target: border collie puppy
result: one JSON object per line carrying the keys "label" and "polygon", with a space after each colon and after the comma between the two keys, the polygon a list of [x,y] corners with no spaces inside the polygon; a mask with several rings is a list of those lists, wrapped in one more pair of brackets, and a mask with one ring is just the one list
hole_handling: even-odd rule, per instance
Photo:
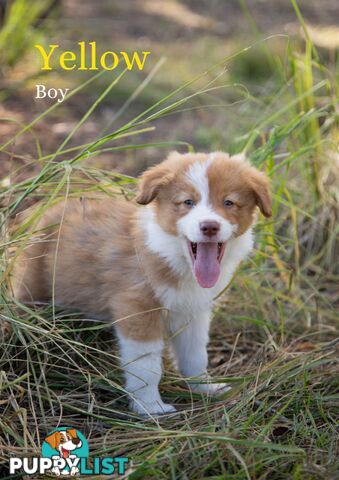
{"label": "border collie puppy", "polygon": [[193,391],[216,395],[229,389],[223,384],[214,383],[207,373],[208,358],[207,353],[213,298],[226,287],[239,263],[252,249],[252,230],[257,206],[265,217],[271,216],[271,201],[268,178],[251,165],[241,156],[231,156],[223,152],[184,154],[173,152],[165,161],[151,168],[141,175],[136,202],[147,207],[139,207],[132,201],[108,198],[82,201],[74,199],[59,203],[45,213],[38,226],[36,233],[17,261],[14,273],[14,293],[21,302],[54,300],[57,306],[79,308],[88,315],[112,321],[119,341],[121,362],[125,377],[125,386],[130,398],[130,408],[139,414],[155,415],[173,412],[175,408],[161,399],[158,387],[162,372],[162,357],[164,338],[168,337],[179,370],[188,380]]}

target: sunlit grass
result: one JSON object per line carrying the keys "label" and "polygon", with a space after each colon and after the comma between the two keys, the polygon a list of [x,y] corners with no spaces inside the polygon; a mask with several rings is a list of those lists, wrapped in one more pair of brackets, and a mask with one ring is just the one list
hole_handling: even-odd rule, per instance
{"label": "sunlit grass", "polygon": [[[92,455],[130,456],[132,464],[128,479],[222,478],[247,479],[298,479],[334,478],[336,453],[335,410],[338,388],[335,366],[336,313],[333,306],[337,277],[335,251],[336,200],[334,190],[337,172],[332,161],[336,152],[335,84],[332,75],[321,62],[308,38],[304,52],[291,43],[288,50],[288,74],[277,82],[274,95],[258,97],[252,94],[249,86],[224,81],[223,70],[231,61],[248,55],[253,45],[239,51],[173,91],[145,110],[121,124],[116,122],[98,138],[86,144],[69,147],[68,143],[110,91],[124,80],[124,71],[110,79],[103,74],[108,84],[53,154],[44,154],[38,139],[34,161],[40,165],[39,173],[16,182],[17,172],[2,180],[0,193],[2,242],[0,303],[3,341],[0,351],[0,457],[4,470],[10,455],[34,456],[39,454],[45,434],[59,424],[70,424],[89,436]],[[209,400],[190,393],[169,363],[161,388],[164,398],[176,404],[182,415],[174,419],[144,421],[127,412],[126,396],[122,388],[115,341],[109,326],[93,321],[73,312],[64,312],[52,306],[22,306],[12,299],[10,281],[14,258],[30,239],[43,212],[61,198],[98,194],[134,196],[136,178],[94,167],[89,161],[104,152],[143,149],[152,146],[159,149],[159,159],[170,149],[194,150],[184,136],[171,142],[149,142],[147,136],[165,115],[180,115],[183,109],[196,108],[195,100],[210,104],[216,89],[232,87],[237,92],[239,114],[257,112],[248,131],[233,142],[232,149],[245,151],[253,163],[268,173],[272,181],[274,215],[271,221],[259,220],[256,230],[256,248],[250,259],[242,265],[224,296],[218,299],[210,343],[211,373],[222,382],[232,383],[233,389],[221,400]],[[56,104],[26,125],[18,128],[18,133],[1,146],[2,155],[11,156],[11,146],[16,140],[33,132],[36,125],[58,108]],[[20,226],[12,227],[16,213],[32,200],[40,202]],[[99,76],[82,83],[72,94],[91,89]],[[269,55],[270,38],[264,42]],[[145,80],[144,88],[152,84]]]}

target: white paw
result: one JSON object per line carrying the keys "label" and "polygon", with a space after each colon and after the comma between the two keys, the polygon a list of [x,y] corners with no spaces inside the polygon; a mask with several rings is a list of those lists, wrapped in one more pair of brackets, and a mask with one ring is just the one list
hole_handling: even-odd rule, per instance
{"label": "white paw", "polygon": [[211,383],[211,381],[207,382],[209,383],[190,383],[190,386],[193,392],[205,394],[213,396],[219,396],[231,390],[230,386],[224,383]]}
{"label": "white paw", "polygon": [[130,405],[130,409],[134,412],[140,415],[145,416],[159,416],[176,412],[175,407],[170,404],[165,403],[161,400],[149,402],[143,402],[140,400],[133,400]]}

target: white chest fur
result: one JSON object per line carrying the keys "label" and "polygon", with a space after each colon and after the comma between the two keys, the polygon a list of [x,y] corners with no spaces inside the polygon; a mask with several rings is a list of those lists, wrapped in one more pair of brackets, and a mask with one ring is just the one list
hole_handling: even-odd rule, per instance
{"label": "white chest fur", "polygon": [[221,272],[219,280],[213,288],[201,288],[193,275],[190,258],[185,239],[166,233],[157,222],[152,208],[148,207],[140,210],[140,225],[145,234],[146,247],[162,258],[179,278],[179,284],[177,288],[170,287],[165,283],[154,286],[154,293],[169,312],[179,314],[183,317],[194,317],[196,313],[210,311],[215,297],[225,288],[230,281],[235,270],[240,262],[252,249],[253,242],[251,228],[240,237],[231,238],[227,243],[224,256],[221,265]]}

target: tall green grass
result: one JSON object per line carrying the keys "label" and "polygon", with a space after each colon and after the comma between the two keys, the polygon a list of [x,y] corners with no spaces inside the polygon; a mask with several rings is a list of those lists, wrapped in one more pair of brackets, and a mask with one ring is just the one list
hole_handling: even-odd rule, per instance
{"label": "tall green grass", "polygon": [[4,23],[0,31],[0,60],[1,64],[0,71],[4,69],[15,65],[22,56],[37,40],[41,38],[41,31],[35,27],[42,14],[45,14],[53,0],[36,0],[32,2],[28,0],[15,0],[11,2],[7,2],[7,6],[5,14]]}
{"label": "tall green grass", "polygon": [[[10,280],[14,258],[30,239],[43,212],[58,199],[102,192],[108,195],[134,195],[136,179],[94,166],[88,161],[104,152],[144,149],[150,145],[159,149],[159,157],[175,147],[183,151],[195,149],[182,138],[169,142],[148,142],[147,135],[163,117],[194,107],[193,100],[216,93],[216,88],[235,87],[223,81],[223,67],[250,54],[251,46],[238,52],[175,90],[142,112],[87,144],[68,147],[69,142],[111,90],[124,80],[125,71],[115,75],[54,153],[45,155],[38,139],[35,160],[41,167],[34,176],[16,182],[17,172],[1,180],[1,314],[3,342],[0,351],[0,459],[4,480],[9,455],[35,456],[39,454],[44,435],[56,426],[68,424],[80,429],[90,439],[91,455],[130,456],[131,462],[128,479],[301,479],[335,478],[337,447],[335,407],[338,389],[335,359],[336,315],[333,305],[337,278],[335,250],[336,200],[334,186],[337,174],[333,160],[336,150],[335,84],[332,73],[324,67],[308,37],[304,45],[290,44],[287,59],[289,72],[269,98],[252,95],[249,88],[235,86],[242,100],[241,109],[250,114],[252,109],[257,113],[246,133],[235,140],[232,149],[245,151],[255,165],[266,171],[271,178],[274,203],[272,220],[257,222],[255,253],[240,268],[228,289],[229,297],[220,296],[216,307],[210,347],[211,373],[222,382],[230,382],[234,388],[220,400],[206,399],[190,392],[169,363],[161,387],[164,398],[176,404],[182,414],[176,418],[145,421],[126,411],[126,396],[122,387],[115,340],[106,324],[95,323],[76,313],[65,312],[53,306],[25,306],[12,299]],[[0,150],[6,159],[10,156],[13,143],[30,132],[60,105],[56,103],[3,144]],[[14,215],[29,202],[41,201],[24,223],[12,230]],[[73,91],[73,95],[92,88],[98,77],[93,77]]]}

